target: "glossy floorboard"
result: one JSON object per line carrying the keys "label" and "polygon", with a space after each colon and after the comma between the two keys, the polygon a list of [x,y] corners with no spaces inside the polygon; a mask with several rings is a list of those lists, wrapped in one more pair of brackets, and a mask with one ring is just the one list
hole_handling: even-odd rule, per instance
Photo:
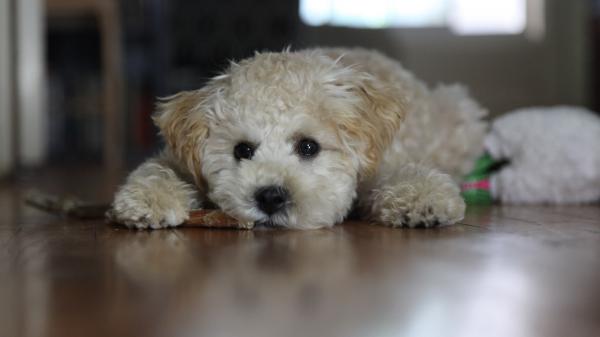
{"label": "glossy floorboard", "polygon": [[463,224],[444,228],[419,230],[392,229],[355,222],[324,230],[304,231],[261,230],[257,231],[213,230],[195,228],[155,231],[132,231],[107,225],[101,221],[68,221],[21,206],[21,196],[26,187],[32,185],[54,192],[70,192],[89,198],[108,200],[118,178],[80,170],[68,174],[51,172],[0,185],[0,336],[435,336],[600,336],[600,206],[572,207],[542,207],[500,206],[470,209]]}

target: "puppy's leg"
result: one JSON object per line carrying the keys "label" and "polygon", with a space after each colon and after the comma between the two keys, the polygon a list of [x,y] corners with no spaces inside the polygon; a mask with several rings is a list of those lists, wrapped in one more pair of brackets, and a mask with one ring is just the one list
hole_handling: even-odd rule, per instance
{"label": "puppy's leg", "polygon": [[180,225],[187,219],[189,210],[199,206],[199,193],[195,186],[185,181],[179,176],[172,163],[166,156],[160,156],[147,161],[130,174],[126,182],[117,192],[109,216],[116,222],[135,228],[162,228]]}
{"label": "puppy's leg", "polygon": [[460,189],[450,176],[439,171],[414,164],[408,164],[388,174],[379,175],[368,188],[360,193],[359,206],[369,219],[385,225],[414,227],[423,226],[428,227],[456,223],[464,218],[465,204],[460,194]]}

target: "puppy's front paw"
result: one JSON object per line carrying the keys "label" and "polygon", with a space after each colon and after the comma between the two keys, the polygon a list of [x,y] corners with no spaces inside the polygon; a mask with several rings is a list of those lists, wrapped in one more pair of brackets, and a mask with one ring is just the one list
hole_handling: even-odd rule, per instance
{"label": "puppy's front paw", "polygon": [[449,176],[439,173],[429,174],[426,179],[385,187],[374,194],[374,206],[377,210],[374,214],[377,221],[391,226],[426,227],[453,224],[463,219],[466,206],[464,201],[460,195],[460,191],[458,187]]}
{"label": "puppy's front paw", "polygon": [[112,208],[107,215],[110,220],[126,226],[130,228],[136,228],[141,229],[150,228],[154,229],[178,226],[188,219],[189,207],[176,197],[159,192],[150,193],[141,191],[132,191],[125,188],[116,195]]}

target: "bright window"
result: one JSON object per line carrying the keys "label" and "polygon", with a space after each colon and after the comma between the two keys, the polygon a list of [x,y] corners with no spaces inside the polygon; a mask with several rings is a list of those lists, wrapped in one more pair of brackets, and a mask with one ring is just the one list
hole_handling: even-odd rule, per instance
{"label": "bright window", "polygon": [[329,25],[362,28],[424,27],[447,27],[457,34],[467,35],[488,34],[519,34],[525,31],[527,20],[527,0],[300,0],[300,14],[302,21],[311,26]]}

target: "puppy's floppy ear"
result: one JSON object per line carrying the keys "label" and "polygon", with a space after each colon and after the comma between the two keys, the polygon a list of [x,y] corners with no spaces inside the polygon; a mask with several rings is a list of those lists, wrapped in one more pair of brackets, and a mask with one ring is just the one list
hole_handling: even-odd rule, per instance
{"label": "puppy's floppy ear", "polygon": [[172,96],[161,99],[157,106],[157,111],[153,117],[155,123],[159,129],[161,134],[164,138],[168,148],[178,163],[187,169],[193,176],[197,184],[203,183],[200,164],[201,162],[201,154],[204,142],[208,136],[209,130],[206,123],[203,105],[208,93],[203,89],[193,91],[185,91]]}
{"label": "puppy's floppy ear", "polygon": [[355,72],[349,76],[344,76],[336,81],[335,86],[343,89],[352,96],[348,101],[352,111],[348,111],[340,116],[336,116],[336,123],[342,139],[353,151],[359,161],[359,176],[363,178],[372,175],[376,170],[385,150],[389,146],[405,115],[406,106],[401,89],[388,82],[382,81],[367,73],[359,72]]}

